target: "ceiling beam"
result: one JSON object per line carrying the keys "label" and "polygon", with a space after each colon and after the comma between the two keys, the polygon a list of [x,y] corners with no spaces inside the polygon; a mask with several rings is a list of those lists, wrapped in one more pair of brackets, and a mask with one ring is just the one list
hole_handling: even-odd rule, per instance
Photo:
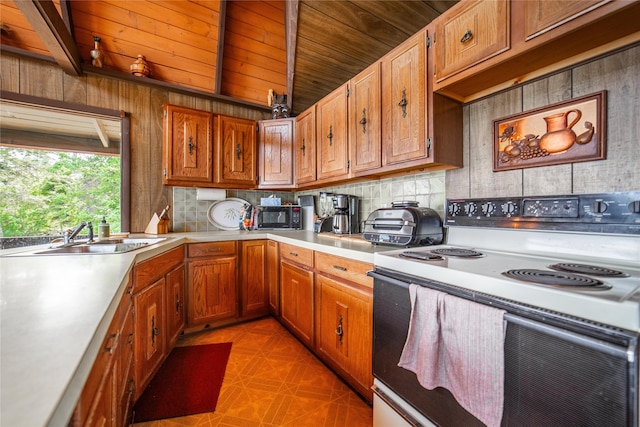
{"label": "ceiling beam", "polygon": [[295,73],[295,63],[297,40],[297,36],[299,9],[299,0],[290,0],[285,2],[285,28],[286,46],[287,64],[286,68],[287,101],[290,112],[292,110],[293,104],[293,93]]}
{"label": "ceiling beam", "polygon": [[67,74],[78,76],[82,74],[81,59],[76,45],[62,18],[53,4],[51,0],[26,0],[14,2],[51,53],[58,64]]}
{"label": "ceiling beam", "polygon": [[220,10],[218,28],[218,43],[216,57],[217,57],[216,70],[214,93],[219,94],[221,93],[223,68],[225,36],[227,6],[227,0],[220,0]]}

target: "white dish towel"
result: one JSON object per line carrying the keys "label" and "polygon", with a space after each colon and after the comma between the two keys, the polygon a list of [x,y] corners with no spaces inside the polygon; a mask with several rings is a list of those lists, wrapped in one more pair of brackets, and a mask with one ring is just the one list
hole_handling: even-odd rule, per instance
{"label": "white dish towel", "polygon": [[504,398],[504,347],[505,327],[503,318],[505,311],[486,306],[418,285],[411,284],[409,288],[412,309],[408,336],[398,365],[415,373],[420,384],[425,388],[430,390],[440,386],[449,390],[461,406],[489,427],[499,427],[502,417]]}

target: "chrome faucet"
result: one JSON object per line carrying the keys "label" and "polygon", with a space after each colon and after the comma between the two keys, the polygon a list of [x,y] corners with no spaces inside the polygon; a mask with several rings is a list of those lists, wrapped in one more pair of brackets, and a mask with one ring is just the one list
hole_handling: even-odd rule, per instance
{"label": "chrome faucet", "polygon": [[88,239],[89,242],[93,241],[93,230],[92,223],[83,221],[81,223],[72,229],[66,230],[63,235],[65,245],[73,242],[75,238],[85,226],[86,228],[87,226],[89,234]]}

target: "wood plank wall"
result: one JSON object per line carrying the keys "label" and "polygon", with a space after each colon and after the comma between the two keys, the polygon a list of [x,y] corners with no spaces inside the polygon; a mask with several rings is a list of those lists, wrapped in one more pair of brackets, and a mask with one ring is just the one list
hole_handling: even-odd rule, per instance
{"label": "wood plank wall", "polygon": [[151,68],[151,77],[163,81],[214,93],[215,86],[220,15],[220,1],[205,0],[201,1],[154,1],[140,0],[125,2],[116,0],[110,1],[78,1],[70,2],[75,31],[75,38],[84,63],[91,64],[90,52],[94,46],[93,35],[101,37],[101,46],[105,54],[104,67],[120,71],[129,72],[129,68],[138,55],[144,55]]}
{"label": "wood plank wall", "polygon": [[269,114],[264,111],[180,93],[158,87],[92,74],[75,77],[65,74],[56,64],[4,53],[0,57],[0,90],[93,106],[130,112],[131,123],[131,232],[143,232],[153,213],[158,212],[165,206],[172,203],[170,187],[165,187],[162,183],[162,108],[164,102],[237,117],[256,120],[268,118]]}
{"label": "wood plank wall", "polygon": [[[640,190],[640,126],[638,126],[640,81],[640,46],[636,45],[599,59],[466,105],[464,109],[464,168],[446,172],[446,197],[451,198],[469,198],[540,195],[574,194]],[[602,91],[607,90],[607,136],[605,160],[497,172],[493,172],[492,156],[493,120],[563,101]]]}
{"label": "wood plank wall", "polygon": [[228,1],[227,6],[223,59],[222,81],[221,94],[267,106],[268,89],[273,89],[276,94],[286,94],[286,79],[287,75],[285,27],[285,2],[282,0],[270,1]]}

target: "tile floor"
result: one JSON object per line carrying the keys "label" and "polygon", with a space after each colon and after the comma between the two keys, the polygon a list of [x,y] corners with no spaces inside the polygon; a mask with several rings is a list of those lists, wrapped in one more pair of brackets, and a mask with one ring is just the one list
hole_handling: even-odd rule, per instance
{"label": "tile floor", "polygon": [[182,346],[222,342],[233,342],[232,348],[220,395],[215,412],[143,423],[134,424],[135,427],[221,426],[264,427],[289,426],[302,427],[370,427],[372,423],[372,409],[273,318],[270,317],[221,329],[193,334],[180,339],[177,345]]}

